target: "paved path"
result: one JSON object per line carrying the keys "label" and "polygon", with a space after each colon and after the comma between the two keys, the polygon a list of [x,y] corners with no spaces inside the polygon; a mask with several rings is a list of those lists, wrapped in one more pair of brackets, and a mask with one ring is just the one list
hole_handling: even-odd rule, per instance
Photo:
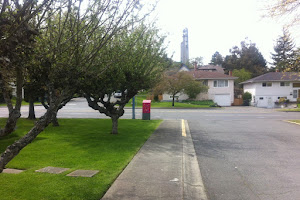
{"label": "paved path", "polygon": [[148,140],[106,193],[102,200],[182,200],[184,199],[207,200],[203,185],[194,148],[186,121],[176,120],[165,120]]}

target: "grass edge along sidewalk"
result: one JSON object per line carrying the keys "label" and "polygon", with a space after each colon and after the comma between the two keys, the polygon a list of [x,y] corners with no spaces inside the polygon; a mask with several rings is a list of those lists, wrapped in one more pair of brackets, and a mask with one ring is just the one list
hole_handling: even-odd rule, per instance
{"label": "grass edge along sidewalk", "polygon": [[[19,174],[0,174],[0,188],[1,200],[20,199],[24,200],[29,199],[100,199],[113,182],[135,155],[144,143],[159,125],[162,120],[153,120],[149,121],[137,120],[119,120],[119,135],[110,135],[111,120],[107,119],[59,119],[60,127],[55,127],[49,126],[37,137],[35,141],[23,149],[19,155],[9,163],[7,167],[27,170]],[[24,119],[20,119],[17,125],[17,129],[12,135],[0,140],[0,152],[4,151],[5,147],[26,133],[33,126],[33,121]],[[101,171],[92,178],[80,177],[69,177],[65,175],[77,169],[96,170]],[[38,173],[34,171],[47,166],[71,168],[69,170],[61,174]],[[0,123],[2,126],[6,120],[1,118]]]}
{"label": "grass edge along sidewalk", "polygon": [[[172,105],[172,101],[162,101],[158,102],[154,101],[151,102],[151,108],[210,108],[214,106],[215,106],[215,104],[212,100],[194,101],[188,101],[188,100],[181,102],[176,102],[175,100],[174,107]],[[135,100],[136,102],[136,106],[137,108],[141,108],[142,106],[142,101],[145,100],[146,100],[147,96],[145,95],[138,95]],[[126,107],[132,107],[132,100],[130,100]]]}

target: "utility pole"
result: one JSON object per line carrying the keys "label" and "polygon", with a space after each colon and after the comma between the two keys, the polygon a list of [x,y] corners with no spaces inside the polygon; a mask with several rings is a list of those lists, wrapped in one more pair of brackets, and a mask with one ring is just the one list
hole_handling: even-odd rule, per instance
{"label": "utility pole", "polygon": [[135,119],[135,95],[132,99],[132,119]]}

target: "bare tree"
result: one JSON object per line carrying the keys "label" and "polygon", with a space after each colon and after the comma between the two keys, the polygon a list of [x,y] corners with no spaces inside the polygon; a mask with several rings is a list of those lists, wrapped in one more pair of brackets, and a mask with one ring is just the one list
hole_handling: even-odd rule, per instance
{"label": "bare tree", "polygon": [[289,22],[288,26],[299,25],[300,21],[300,1],[298,0],[274,0],[268,5],[267,6],[267,12],[268,12],[266,16],[267,16],[279,19],[280,18],[284,17],[288,18]]}

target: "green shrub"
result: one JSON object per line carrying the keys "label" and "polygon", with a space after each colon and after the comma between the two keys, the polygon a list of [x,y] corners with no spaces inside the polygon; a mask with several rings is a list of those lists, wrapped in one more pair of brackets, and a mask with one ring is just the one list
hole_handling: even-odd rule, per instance
{"label": "green shrub", "polygon": [[219,107],[217,103],[214,103],[209,106],[210,107]]}
{"label": "green shrub", "polygon": [[252,98],[252,94],[248,92],[245,92],[242,97],[243,99],[243,105],[245,106],[249,106],[250,104],[250,102]]}
{"label": "green shrub", "polygon": [[211,100],[197,100],[199,101],[195,100],[183,100],[182,102],[184,103],[196,105],[209,105],[210,106],[214,104],[215,103]]}

